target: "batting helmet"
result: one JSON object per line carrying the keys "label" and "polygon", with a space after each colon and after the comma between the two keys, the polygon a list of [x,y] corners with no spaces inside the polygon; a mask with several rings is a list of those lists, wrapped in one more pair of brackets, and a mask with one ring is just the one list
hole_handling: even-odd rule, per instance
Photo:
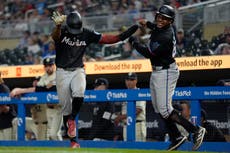
{"label": "batting helmet", "polygon": [[175,16],[175,12],[173,8],[174,7],[172,7],[168,5],[163,5],[163,7],[162,5],[156,13],[156,18],[157,16],[157,15],[161,15],[171,19],[174,20]]}
{"label": "batting helmet", "polygon": [[70,33],[75,34],[77,34],[81,32],[82,24],[82,19],[80,14],[78,13],[80,12],[74,11],[70,13],[67,17],[66,23],[67,27],[67,29]]}

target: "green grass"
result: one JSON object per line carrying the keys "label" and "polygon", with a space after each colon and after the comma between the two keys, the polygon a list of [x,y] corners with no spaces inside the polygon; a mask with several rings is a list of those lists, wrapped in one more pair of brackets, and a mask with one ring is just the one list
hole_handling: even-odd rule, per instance
{"label": "green grass", "polygon": [[[63,148],[54,147],[50,148],[46,147],[0,147],[0,153],[71,153],[75,152],[76,153],[205,153],[203,152],[182,151],[172,151],[154,150],[147,150],[121,149],[100,148],[85,148],[75,149],[67,148],[63,147]],[[212,153],[210,152],[204,152],[207,153]]]}

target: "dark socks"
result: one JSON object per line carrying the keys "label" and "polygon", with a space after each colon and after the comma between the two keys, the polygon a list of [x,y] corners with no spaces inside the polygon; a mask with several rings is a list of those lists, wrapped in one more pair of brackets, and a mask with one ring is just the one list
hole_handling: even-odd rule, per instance
{"label": "dark socks", "polygon": [[83,97],[74,97],[72,103],[72,113],[70,117],[70,119],[75,120],[75,119],[78,114],[83,103],[83,99],[84,101]]}
{"label": "dark socks", "polygon": [[173,111],[170,115],[167,120],[170,120],[177,123],[178,124],[182,126],[189,132],[194,133],[196,131],[197,127],[195,126],[189,121],[182,116],[175,110],[173,110]]}
{"label": "dark socks", "polygon": [[181,134],[176,125],[175,122],[172,121],[168,119],[164,119],[168,130],[169,138],[170,136],[170,141],[175,141],[176,139],[177,138],[181,136]]}

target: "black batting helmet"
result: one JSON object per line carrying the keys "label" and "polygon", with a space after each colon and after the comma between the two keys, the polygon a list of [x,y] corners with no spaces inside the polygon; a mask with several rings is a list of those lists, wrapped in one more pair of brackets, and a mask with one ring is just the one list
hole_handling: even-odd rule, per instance
{"label": "black batting helmet", "polygon": [[168,5],[163,5],[163,7],[162,5],[156,13],[156,18],[158,14],[159,16],[159,14],[168,18],[174,20],[175,16],[175,13],[174,8]]}
{"label": "black batting helmet", "polygon": [[74,11],[70,13],[67,17],[66,23],[67,27],[67,29],[70,33],[75,34],[77,34],[81,32],[82,24],[82,19],[80,14],[78,13],[80,12]]}

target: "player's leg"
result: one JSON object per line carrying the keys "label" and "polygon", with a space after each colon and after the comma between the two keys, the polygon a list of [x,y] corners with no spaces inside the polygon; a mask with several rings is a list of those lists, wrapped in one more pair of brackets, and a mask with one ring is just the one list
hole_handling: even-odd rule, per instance
{"label": "player's leg", "polygon": [[61,134],[61,130],[62,122],[63,122],[61,109],[57,104],[56,107],[55,105],[53,109],[49,108],[47,110],[48,115],[49,113],[48,122],[49,131],[48,129],[48,135],[51,140],[63,140]]}
{"label": "player's leg", "polygon": [[71,143],[72,147],[80,147],[79,144],[75,143],[77,142],[76,137],[76,123],[75,119],[79,112],[84,100],[84,94],[86,87],[86,77],[85,72],[83,68],[79,68],[73,72],[72,73],[70,87],[71,87],[73,100],[72,101],[72,110],[68,120],[67,125],[69,126],[68,129],[69,136],[72,137]]}
{"label": "player's leg", "polygon": [[58,96],[59,100],[59,104],[60,104],[62,108],[63,118],[63,122],[65,129],[68,129],[67,124],[68,119],[70,116],[72,112],[72,105],[71,103],[72,99],[70,87],[70,82],[72,78],[71,76],[71,72],[70,71],[66,71],[62,69],[57,69],[56,74],[56,83]]}
{"label": "player's leg", "polygon": [[136,134],[135,132],[136,136],[136,141],[140,141],[145,142],[146,140],[146,126],[144,121],[136,123]]}
{"label": "player's leg", "polygon": [[13,132],[12,130],[13,134],[12,132],[13,135],[12,140],[17,140],[17,134],[18,122],[18,118],[16,117],[12,120],[12,124]]}
{"label": "player's leg", "polygon": [[71,81],[72,97],[73,97],[72,106],[72,114],[71,114],[73,119],[75,119],[78,114],[81,107],[83,103],[84,99],[84,94],[86,87],[86,76],[85,72],[83,68],[80,68],[75,71],[74,71],[72,80]]}
{"label": "player's leg", "polygon": [[[194,126],[191,122],[186,119],[175,110],[173,110],[168,117],[169,122],[173,122],[178,124],[184,127],[188,132],[195,133],[194,145],[193,149],[195,150],[199,149],[198,148],[201,144],[202,143],[205,131],[205,129],[203,128]],[[176,82],[177,82],[179,75],[179,71],[178,73],[177,68],[175,64],[175,68],[172,68],[167,70],[168,76],[167,75],[168,81],[168,98],[168,102],[172,101],[172,97],[176,86]],[[170,104],[171,106],[171,103]]]}
{"label": "player's leg", "polygon": [[35,124],[36,124],[36,128],[38,129],[37,132],[37,140],[46,140],[48,139],[47,134],[47,122],[48,124],[47,117],[47,105],[45,104],[38,104],[34,105],[31,109],[32,119],[33,119]]}
{"label": "player's leg", "polygon": [[169,146],[168,150],[174,150],[180,146],[186,139],[186,137],[182,136],[175,124],[175,123],[167,119],[170,115],[173,110],[172,103],[171,105],[172,100],[172,96],[175,88],[176,87],[176,83],[179,75],[178,71],[175,71],[175,74],[173,74],[173,78],[170,77],[171,75],[168,70],[161,70],[159,71],[154,71],[152,74],[152,87],[155,98],[155,106],[158,110],[158,111],[165,121],[166,125],[166,126],[168,129],[169,134],[171,142],[170,146]]}
{"label": "player's leg", "polygon": [[9,128],[7,128],[3,130],[3,140],[12,140],[13,134],[13,128],[11,127]]}

